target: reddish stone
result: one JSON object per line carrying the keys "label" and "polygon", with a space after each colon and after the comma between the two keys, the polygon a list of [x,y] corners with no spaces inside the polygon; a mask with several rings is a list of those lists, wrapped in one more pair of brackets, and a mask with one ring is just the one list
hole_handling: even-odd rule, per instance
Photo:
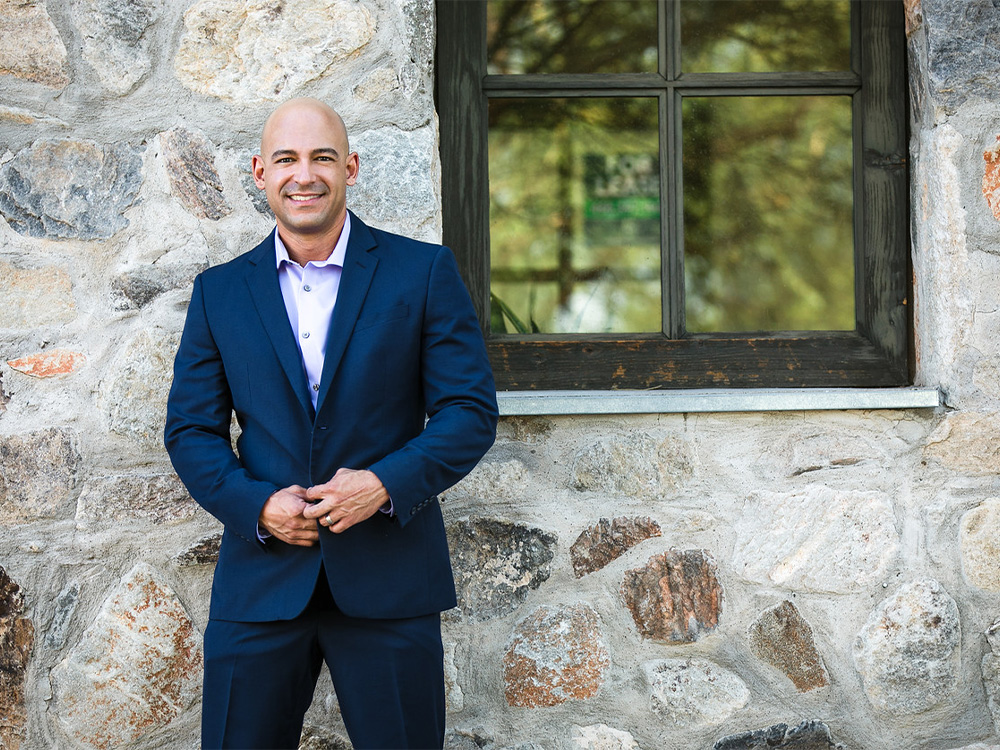
{"label": "reddish stone", "polygon": [[715,630],[719,621],[722,603],[722,589],[717,577],[717,566],[705,550],[670,551],[649,559],[645,567],[627,571],[621,589],[627,606],[641,635],[645,638],[673,643],[695,642],[703,633]]}
{"label": "reddish stone", "polygon": [[575,576],[579,578],[587,574],[601,569],[644,540],[662,535],[659,525],[649,517],[637,518],[621,518],[610,520],[603,518],[594,526],[582,532],[570,549],[571,558]]}
{"label": "reddish stone", "polygon": [[609,656],[602,639],[596,612],[588,604],[580,604],[558,608],[542,606],[518,624],[503,660],[505,697],[510,706],[531,708],[554,706],[572,699],[589,699],[597,694],[609,663]]}
{"label": "reddish stone", "polygon": [[232,209],[224,197],[222,183],[215,166],[214,156],[211,145],[204,136],[179,128],[175,128],[160,135],[172,191],[188,211],[201,218],[217,220],[231,213]]}
{"label": "reddish stone", "polygon": [[15,370],[30,376],[40,378],[47,378],[71,374],[80,369],[86,362],[85,354],[64,349],[54,349],[7,361],[7,364]]}
{"label": "reddish stone", "polygon": [[24,610],[23,596],[19,587],[9,577],[4,569],[0,566],[0,749],[17,750],[24,735],[24,729],[27,719],[25,703],[25,674],[34,639],[34,628],[30,620],[21,616]]}
{"label": "reddish stone", "polygon": [[[982,185],[982,191],[995,218],[1000,219],[1000,142],[990,149],[984,152],[984,158],[986,165]],[[1000,135],[996,139],[1000,141]]]}
{"label": "reddish stone", "polygon": [[905,34],[908,39],[922,24],[922,13],[921,0],[903,0],[905,16]]}
{"label": "reddish stone", "polygon": [[784,602],[766,611],[749,627],[750,650],[759,658],[784,673],[800,692],[804,692],[828,685],[829,679],[815,644],[811,627],[790,601]]}

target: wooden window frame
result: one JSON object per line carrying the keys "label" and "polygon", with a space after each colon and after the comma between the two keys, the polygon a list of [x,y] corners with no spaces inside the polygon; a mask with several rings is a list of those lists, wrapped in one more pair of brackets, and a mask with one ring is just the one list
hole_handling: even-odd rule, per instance
{"label": "wooden window frame", "polygon": [[[851,72],[679,74],[679,48],[661,57],[659,73],[603,75],[486,75],[486,4],[481,0],[437,0],[437,105],[440,121],[444,242],[453,248],[482,323],[499,390],[563,390],[743,387],[895,387],[911,383],[912,363],[908,208],[906,56],[902,2],[852,2],[852,68]],[[490,97],[568,97],[585,96],[655,96],[659,98],[661,122],[661,215],[676,220],[662,222],[662,261],[670,291],[663,304],[664,331],[659,334],[493,334],[489,329],[489,214],[487,106]],[[684,96],[848,95],[852,100],[853,121],[855,290],[856,330],[693,334],[684,332],[683,233],[681,206],[680,109]],[[674,0],[656,0],[660,5],[660,49],[679,33],[679,6]]]}

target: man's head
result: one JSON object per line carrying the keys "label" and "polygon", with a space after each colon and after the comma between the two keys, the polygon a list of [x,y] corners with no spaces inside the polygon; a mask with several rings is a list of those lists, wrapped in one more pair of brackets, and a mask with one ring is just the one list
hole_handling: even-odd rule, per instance
{"label": "man's head", "polygon": [[[253,157],[252,168],[256,186],[265,190],[268,202],[276,217],[279,231],[286,244],[306,243],[311,246],[330,240],[335,242],[343,225],[346,212],[346,187],[355,183],[359,167],[358,155],[349,151],[348,135],[342,119],[332,108],[315,99],[303,98],[284,102],[270,115],[264,126],[259,154]],[[332,250],[332,241],[327,249]]]}

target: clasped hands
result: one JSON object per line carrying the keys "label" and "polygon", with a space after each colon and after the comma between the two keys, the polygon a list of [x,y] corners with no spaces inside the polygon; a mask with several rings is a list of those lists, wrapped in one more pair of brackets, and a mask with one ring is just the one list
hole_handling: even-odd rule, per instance
{"label": "clasped hands", "polygon": [[278,490],[267,499],[258,520],[259,526],[281,541],[298,546],[311,546],[318,543],[321,525],[336,533],[340,533],[375,514],[389,499],[388,492],[372,471],[341,468],[327,483],[307,488],[295,485]]}

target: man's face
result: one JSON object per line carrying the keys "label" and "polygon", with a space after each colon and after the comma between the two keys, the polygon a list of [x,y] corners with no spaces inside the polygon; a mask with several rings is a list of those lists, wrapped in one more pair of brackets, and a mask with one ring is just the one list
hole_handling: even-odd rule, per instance
{"label": "man's face", "polygon": [[347,134],[338,116],[320,104],[306,101],[290,103],[279,108],[265,125],[260,154],[253,157],[252,167],[255,184],[265,190],[268,202],[274,213],[283,239],[317,239],[328,233],[334,239],[338,236],[346,215],[346,186],[355,184],[359,166],[358,154],[348,152]]}

